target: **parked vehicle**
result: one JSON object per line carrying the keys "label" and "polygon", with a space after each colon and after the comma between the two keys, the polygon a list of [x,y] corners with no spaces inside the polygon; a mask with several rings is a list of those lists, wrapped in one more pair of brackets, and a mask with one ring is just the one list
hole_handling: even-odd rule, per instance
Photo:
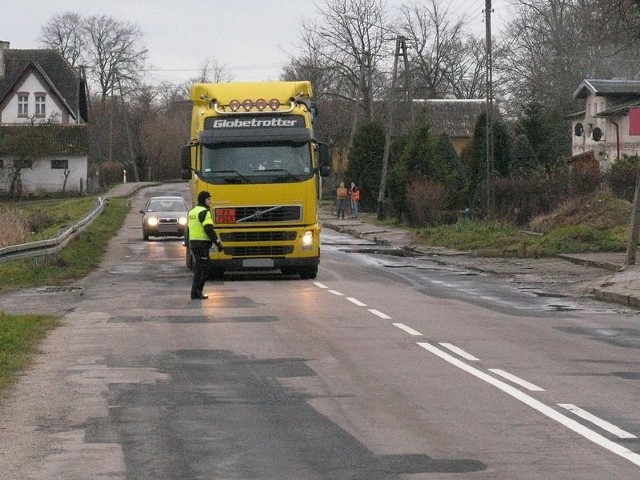
{"label": "parked vehicle", "polygon": [[144,241],[148,241],[151,236],[156,237],[173,236],[180,237],[184,236],[187,219],[188,208],[187,204],[183,198],[179,196],[156,196],[149,199],[144,209],[139,212],[143,214],[142,221],[142,236]]}

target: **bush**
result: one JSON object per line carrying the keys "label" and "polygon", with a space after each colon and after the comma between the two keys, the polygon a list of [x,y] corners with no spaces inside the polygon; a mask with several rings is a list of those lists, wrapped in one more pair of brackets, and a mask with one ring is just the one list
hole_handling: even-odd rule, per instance
{"label": "bush", "polygon": [[640,162],[640,157],[636,156],[630,157],[626,155],[616,161],[609,172],[605,176],[605,180],[615,195],[630,202],[634,201],[635,187],[636,181],[638,174],[638,165]]}
{"label": "bush", "polygon": [[415,226],[420,226],[435,225],[440,223],[443,211],[447,203],[447,191],[444,185],[430,180],[424,177],[420,177],[409,182],[406,195],[410,219],[410,223]]}
{"label": "bush", "polygon": [[54,223],[54,219],[44,210],[35,210],[28,215],[27,222],[27,227],[31,233],[37,233],[45,229]]}

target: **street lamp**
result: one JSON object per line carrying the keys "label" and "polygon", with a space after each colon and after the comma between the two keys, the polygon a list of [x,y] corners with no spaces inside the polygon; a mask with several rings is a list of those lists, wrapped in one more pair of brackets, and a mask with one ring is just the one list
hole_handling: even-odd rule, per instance
{"label": "street lamp", "polygon": [[[376,210],[377,218],[382,221],[385,217],[384,204],[390,149],[392,131],[395,113],[395,103],[393,98],[389,101],[389,95],[385,95],[385,100],[387,117],[385,124],[385,134],[380,181]],[[368,23],[368,25],[377,27],[384,31],[392,33],[395,37],[395,46],[394,61],[391,91],[391,95],[394,95],[396,90],[398,66],[398,60],[401,55],[404,59],[405,79],[405,87],[411,111],[413,113],[412,99],[409,80],[408,60],[407,51],[406,37],[401,35],[394,31],[385,27]],[[359,20],[359,17],[353,13],[349,12],[343,14],[343,18],[348,21]]]}

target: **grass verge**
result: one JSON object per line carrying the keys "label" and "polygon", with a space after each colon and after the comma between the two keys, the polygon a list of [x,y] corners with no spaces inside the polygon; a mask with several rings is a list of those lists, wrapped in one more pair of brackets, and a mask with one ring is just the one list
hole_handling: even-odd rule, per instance
{"label": "grass verge", "polygon": [[[10,291],[49,285],[67,285],[84,277],[98,266],[110,240],[121,227],[130,208],[129,201],[124,198],[112,198],[100,215],[86,230],[68,244],[56,258],[46,261],[35,262],[30,259],[0,264],[0,293],[6,293]],[[33,355],[49,330],[60,324],[60,317],[44,315],[10,315],[0,312],[0,393],[15,383],[20,373],[31,364]]]}
{"label": "grass verge", "polygon": [[32,363],[32,356],[37,350],[39,344],[45,337],[48,331],[56,327],[60,321],[58,317],[42,315],[8,315],[0,312],[0,392],[16,382],[19,372],[27,368]]}
{"label": "grass verge", "polygon": [[69,243],[57,257],[44,261],[40,260],[28,259],[0,264],[0,294],[15,290],[47,285],[67,285],[85,276],[98,266],[110,240],[123,224],[126,216],[130,208],[128,199],[122,198],[112,198],[105,207],[101,215],[81,234]]}

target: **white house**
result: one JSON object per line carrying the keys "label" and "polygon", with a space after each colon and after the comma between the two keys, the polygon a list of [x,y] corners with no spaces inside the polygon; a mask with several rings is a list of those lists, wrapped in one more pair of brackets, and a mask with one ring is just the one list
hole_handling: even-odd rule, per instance
{"label": "white house", "polygon": [[[86,192],[88,166],[86,125],[88,118],[86,86],[83,77],[55,50],[18,50],[9,48],[9,42],[0,41],[0,139],[16,134],[16,128],[29,128],[41,124],[55,124],[57,135],[55,145],[47,155],[29,161],[29,167],[20,169],[20,188],[22,195],[61,191],[63,187],[68,191]],[[0,143],[0,191],[8,191],[15,165],[16,156],[5,143]]]}
{"label": "white house", "polygon": [[640,154],[640,108],[640,80],[615,80],[585,79],[576,90],[574,94],[575,99],[584,100],[585,109],[569,116],[572,128],[572,154],[574,158],[584,158],[590,155],[598,161],[600,172],[608,170],[615,161],[625,155],[631,156]]}

